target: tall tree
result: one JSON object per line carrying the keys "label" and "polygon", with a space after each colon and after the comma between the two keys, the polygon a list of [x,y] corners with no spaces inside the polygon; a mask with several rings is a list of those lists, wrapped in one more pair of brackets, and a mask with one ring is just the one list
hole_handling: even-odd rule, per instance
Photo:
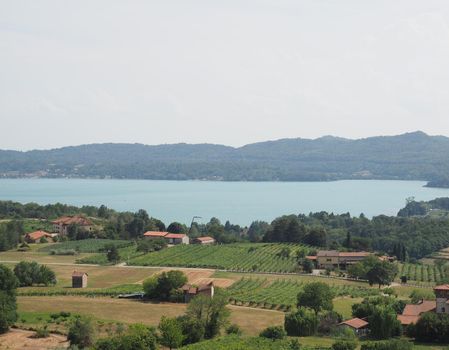
{"label": "tall tree", "polygon": [[16,294],[17,282],[16,278],[13,273],[9,268],[4,265],[0,265],[0,333],[6,332],[9,328],[17,319],[17,313]]}
{"label": "tall tree", "polygon": [[313,282],[305,285],[302,291],[299,292],[297,296],[297,303],[298,307],[308,307],[314,310],[316,314],[323,310],[333,310],[333,299],[335,295],[330,287],[326,284],[322,282]]}

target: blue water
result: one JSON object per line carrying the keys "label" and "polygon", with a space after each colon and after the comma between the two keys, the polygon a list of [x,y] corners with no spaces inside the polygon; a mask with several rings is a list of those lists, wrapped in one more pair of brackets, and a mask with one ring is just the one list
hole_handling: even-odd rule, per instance
{"label": "blue water", "polygon": [[354,215],[364,214],[370,216],[381,214],[396,215],[397,211],[405,205],[406,198],[413,196],[418,200],[428,200],[449,195],[449,189],[424,188],[424,182],[410,181],[357,180],[328,182],[230,182],[184,181],[118,180],[48,179],[0,179],[0,199],[17,201],[22,203],[33,202],[44,204],[60,202],[79,206],[84,205],[105,205],[111,208],[122,211],[135,211],[141,208],[147,210],[150,215],[166,222],[178,221],[189,224],[193,216],[202,216],[201,222],[206,222],[212,217],[218,217],[222,222],[229,220],[233,223],[248,225],[255,220],[263,220],[270,221],[279,215],[305,213],[323,210],[336,213],[349,212]]}

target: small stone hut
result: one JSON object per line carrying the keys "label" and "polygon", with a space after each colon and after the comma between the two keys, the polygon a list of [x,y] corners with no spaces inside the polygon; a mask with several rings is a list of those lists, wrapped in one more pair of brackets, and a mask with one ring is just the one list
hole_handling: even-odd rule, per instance
{"label": "small stone hut", "polygon": [[72,288],[85,288],[87,287],[88,279],[88,274],[84,272],[76,271],[75,270],[72,274]]}

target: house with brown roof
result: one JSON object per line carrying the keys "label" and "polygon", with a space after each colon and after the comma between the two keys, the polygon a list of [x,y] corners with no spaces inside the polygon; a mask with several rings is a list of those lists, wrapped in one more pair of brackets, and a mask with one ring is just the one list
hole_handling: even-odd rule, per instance
{"label": "house with brown roof", "polygon": [[334,269],[338,268],[342,269],[346,269],[347,265],[355,264],[361,261],[368,256],[373,254],[369,252],[341,252],[334,250],[328,251],[322,250],[317,252],[316,258],[308,256],[307,258],[311,260],[316,261],[316,267],[319,269],[328,269],[326,268]]}
{"label": "house with brown roof", "polygon": [[407,304],[404,309],[401,315],[396,316],[401,323],[401,324],[405,326],[412,324],[416,324],[423,313],[429,312],[444,313],[449,314],[449,285],[445,284],[434,287],[434,291],[436,296],[436,300],[422,300],[417,304]]}
{"label": "house with brown roof", "polygon": [[369,330],[368,325],[369,327],[369,324],[366,320],[358,318],[354,318],[342,322],[338,324],[339,329],[340,328],[348,328],[354,331],[355,334],[359,336],[363,336],[367,334]]}
{"label": "house with brown roof", "polygon": [[211,283],[204,284],[197,286],[190,284],[186,284],[181,288],[183,292],[184,296],[184,302],[188,303],[194,297],[198,295],[204,295],[213,298],[214,294],[214,286],[213,282],[209,282]]}
{"label": "house with brown roof", "polygon": [[84,272],[76,271],[75,270],[72,274],[72,288],[85,288],[87,287],[88,279],[88,274]]}
{"label": "house with brown roof", "polygon": [[160,231],[162,232],[156,231],[148,231],[144,233],[144,237],[148,239],[158,239],[162,238],[166,240],[167,244],[177,245],[178,244],[189,244],[189,237],[185,234],[178,234],[166,232]]}
{"label": "house with brown roof", "polygon": [[77,215],[75,216],[67,216],[61,217],[53,221],[52,222],[53,226],[53,230],[60,235],[67,235],[68,231],[68,227],[71,225],[76,225],[82,228],[87,231],[92,231],[93,227],[92,222],[88,219],[82,216]]}
{"label": "house with brown roof", "polygon": [[198,244],[204,245],[211,244],[215,244],[215,242],[216,242],[214,238],[209,236],[204,236],[202,237],[198,237],[193,240],[193,243]]}
{"label": "house with brown roof", "polygon": [[24,240],[28,243],[40,243],[41,239],[44,238],[48,240],[48,241],[52,241],[52,236],[51,234],[41,230],[37,230],[39,231],[32,232],[25,235]]}

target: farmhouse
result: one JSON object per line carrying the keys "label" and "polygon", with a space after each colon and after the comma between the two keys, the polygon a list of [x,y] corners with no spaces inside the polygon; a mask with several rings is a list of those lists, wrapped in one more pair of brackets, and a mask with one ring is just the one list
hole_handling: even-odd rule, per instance
{"label": "farmhouse", "polygon": [[31,233],[26,234],[24,238],[27,243],[39,243],[42,238],[44,238],[48,240],[51,240],[52,239],[52,235],[44,231],[39,230]]}
{"label": "farmhouse", "polygon": [[316,260],[316,265],[318,269],[335,268],[346,269],[347,265],[355,264],[361,261],[368,256],[372,255],[372,253],[366,252],[341,252],[333,250],[327,251],[322,250],[317,252],[316,259],[311,259],[314,257],[306,257],[311,260]]}
{"label": "farmhouse", "polygon": [[352,330],[353,330],[356,335],[361,336],[366,335],[368,331],[368,326],[370,324],[366,321],[362,319],[358,318],[354,318],[342,322],[337,326],[340,328],[348,328]]}
{"label": "farmhouse", "polygon": [[65,216],[57,219],[52,222],[54,232],[56,232],[60,235],[67,235],[68,230],[67,232],[69,226],[72,225],[76,225],[83,228],[83,229],[87,231],[91,231],[93,227],[91,221],[86,218],[82,216]]}
{"label": "farmhouse", "polygon": [[193,240],[193,243],[198,244],[205,245],[210,244],[214,244],[216,242],[214,238],[209,236],[205,236],[203,237],[198,237]]}
{"label": "farmhouse", "polygon": [[74,271],[72,274],[72,288],[86,288],[87,286],[88,278],[88,274],[84,272]]}
{"label": "farmhouse", "polygon": [[178,234],[166,232],[152,231],[148,231],[144,233],[144,237],[150,239],[158,239],[162,238],[166,240],[167,244],[171,244],[175,245],[180,244],[189,244],[189,237],[185,234]]}
{"label": "farmhouse", "polygon": [[213,298],[214,294],[214,286],[213,282],[210,282],[210,283],[197,286],[189,284],[186,284],[181,288],[183,292],[184,296],[184,302],[188,303],[194,297],[198,295],[205,295],[211,298]]}
{"label": "farmhouse", "polygon": [[436,301],[426,300],[422,300],[417,304],[407,304],[404,309],[401,315],[396,316],[402,325],[406,326],[417,322],[423,313],[429,312],[444,313],[449,313],[449,285],[444,285],[436,286],[434,290],[436,297]]}

